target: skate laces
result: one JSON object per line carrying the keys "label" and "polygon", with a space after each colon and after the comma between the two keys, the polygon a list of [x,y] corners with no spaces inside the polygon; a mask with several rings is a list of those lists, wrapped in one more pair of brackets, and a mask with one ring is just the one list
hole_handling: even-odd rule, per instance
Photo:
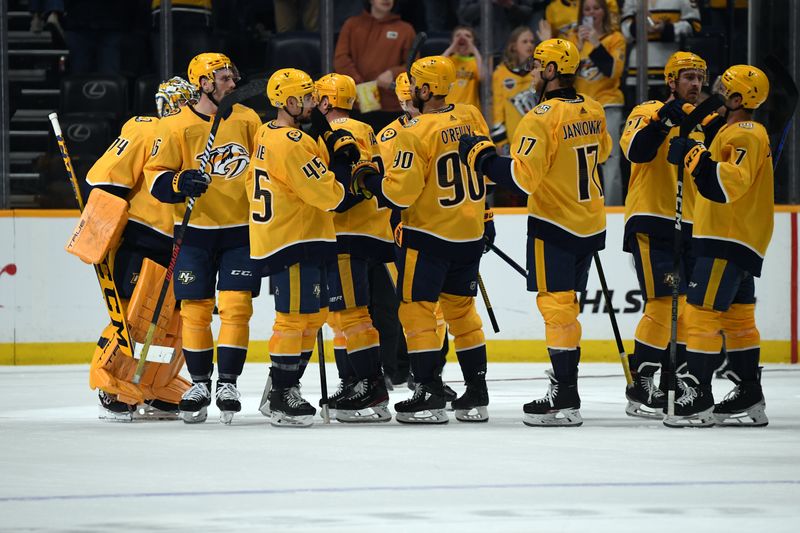
{"label": "skate laces", "polygon": [[366,395],[368,391],[368,379],[367,378],[357,381],[353,387],[353,393],[352,398],[358,398],[362,397]]}
{"label": "skate laces", "polygon": [[727,393],[720,404],[724,404],[732,402],[738,399],[741,393],[741,387],[738,383],[732,390]]}
{"label": "skate laces", "polygon": [[216,395],[218,399],[223,400],[240,400],[241,394],[233,383],[218,383],[218,387],[216,391]]}
{"label": "skate laces", "polygon": [[284,394],[284,398],[288,405],[294,408],[302,406],[308,403],[301,395],[300,392],[299,387],[293,386],[286,390]]}
{"label": "skate laces", "polygon": [[679,386],[683,393],[674,403],[684,406],[691,404],[693,404],[694,399],[698,396],[696,388],[693,387],[687,384],[682,380],[678,380]]}
{"label": "skate laces", "polygon": [[653,376],[643,376],[639,375],[640,383],[642,387],[648,395],[648,403],[652,403],[653,398],[660,398],[664,397],[664,394],[655,384]]}
{"label": "skate laces", "polygon": [[192,387],[183,395],[182,399],[192,401],[202,401],[210,398],[210,393],[208,389],[205,384],[201,383],[194,383]]}

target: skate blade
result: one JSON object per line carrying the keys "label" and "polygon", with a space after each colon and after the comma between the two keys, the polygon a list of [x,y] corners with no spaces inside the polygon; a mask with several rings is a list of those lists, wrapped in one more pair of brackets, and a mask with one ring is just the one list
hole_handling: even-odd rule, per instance
{"label": "skate blade", "polygon": [[176,421],[180,419],[179,412],[173,412],[157,409],[147,406],[144,407],[140,406],[133,414],[133,420],[138,421]]}
{"label": "skate blade", "polygon": [[309,427],[313,425],[313,419],[314,415],[290,416],[278,411],[272,411],[272,414],[270,418],[270,425],[277,427]]}
{"label": "skate blade", "polygon": [[[337,409],[329,407],[328,408],[328,415],[329,419],[333,420],[337,419]],[[325,417],[325,413],[322,408],[321,406],[320,409],[319,413],[320,417],[324,419]]]}
{"label": "skate blade", "polygon": [[455,409],[455,417],[458,421],[465,422],[487,422],[489,419],[487,406],[480,406],[465,410]]}
{"label": "skate blade", "polygon": [[690,416],[674,416],[664,415],[663,423],[666,427],[675,428],[693,427],[698,428],[713,427],[715,423],[712,412],[714,408],[710,408]]}
{"label": "skate blade", "polygon": [[99,407],[98,418],[102,420],[113,422],[133,422],[133,414],[129,412],[127,413],[119,413],[112,411],[106,409],[101,406]]}
{"label": "skate blade", "polygon": [[229,425],[232,423],[234,416],[238,411],[220,411],[220,421],[222,424]]}
{"label": "skate blade", "polygon": [[767,426],[769,422],[765,412],[765,403],[761,402],[741,413],[736,413],[724,414],[712,413],[714,423],[719,426],[726,427],[763,427]]}
{"label": "skate blade", "polygon": [[389,410],[386,402],[378,405],[359,410],[347,410],[339,409],[332,415],[338,421],[342,423],[379,423],[391,421],[392,416]]}
{"label": "skate blade", "polygon": [[203,407],[198,411],[194,412],[188,411],[181,411],[180,414],[182,419],[184,423],[189,424],[202,423],[206,421],[207,417],[207,408]]}
{"label": "skate blade", "polygon": [[523,423],[528,426],[535,427],[554,427],[581,426],[583,422],[579,409],[563,409],[554,412],[540,415],[530,414],[526,413],[523,419]]}
{"label": "skate blade", "polygon": [[662,420],[664,416],[663,411],[659,409],[657,410],[640,403],[629,400],[625,410],[625,411],[628,416],[640,418]]}
{"label": "skate blade", "polygon": [[433,409],[414,412],[396,413],[395,417],[398,422],[410,424],[444,424],[449,422],[449,417],[444,409]]}
{"label": "skate blade", "polygon": [[269,403],[268,401],[264,403],[259,407],[259,412],[264,416],[267,418],[271,418],[272,414],[270,409],[269,407]]}

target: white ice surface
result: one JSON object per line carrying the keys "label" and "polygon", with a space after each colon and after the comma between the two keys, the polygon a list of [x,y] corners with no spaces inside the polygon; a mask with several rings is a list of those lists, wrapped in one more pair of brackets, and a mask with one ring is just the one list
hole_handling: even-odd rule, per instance
{"label": "white ice surface", "polygon": [[[521,404],[541,396],[546,387],[543,364],[490,364],[490,422],[482,424],[451,423],[440,427],[411,427],[395,423],[368,426],[322,425],[320,418],[311,429],[273,428],[257,411],[266,372],[265,364],[248,364],[240,383],[244,408],[231,427],[219,424],[214,406],[205,424],[190,426],[179,422],[115,424],[97,420],[96,394],[88,389],[86,366],[0,367],[0,531],[322,531],[326,533],[352,531],[548,531],[622,532],[689,531],[798,532],[800,524],[800,368],[777,365],[766,368],[763,379],[770,425],[766,428],[667,429],[659,423],[625,416],[624,382],[618,365],[583,364],[580,383],[584,424],[581,428],[528,428],[521,423]],[[318,366],[311,364],[304,379],[304,395],[315,403],[319,396]],[[714,380],[714,394],[719,400],[730,388],[727,380]],[[448,364],[445,377],[457,383],[460,373],[456,364]],[[392,392],[393,403],[409,396],[405,387]],[[335,367],[328,365],[329,387],[335,389]]]}

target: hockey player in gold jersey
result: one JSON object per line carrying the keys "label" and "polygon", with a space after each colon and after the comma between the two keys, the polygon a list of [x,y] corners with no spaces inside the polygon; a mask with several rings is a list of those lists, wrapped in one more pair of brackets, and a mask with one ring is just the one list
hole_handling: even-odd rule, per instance
{"label": "hockey player in gold jersey", "polygon": [[276,71],[267,82],[267,97],[277,110],[277,118],[261,126],[256,135],[254,156],[247,177],[250,211],[249,227],[252,258],[257,262],[260,275],[269,275],[274,286],[276,317],[269,346],[272,364],[270,370],[271,386],[268,395],[271,424],[277,426],[310,426],[316,410],[300,395],[301,360],[310,357],[318,331],[328,316],[328,293],[327,262],[336,260],[336,232],[332,212],[346,210],[358,201],[339,180],[349,184],[351,159],[344,152],[355,143],[348,131],[340,130],[330,133],[322,146],[300,129],[300,125],[309,122],[311,113],[317,103],[313,80],[303,71],[290,68]]}
{"label": "hockey player in gold jersey", "polygon": [[[126,122],[117,138],[88,172],[85,182],[92,187],[122,198],[128,201],[127,217],[128,221],[122,234],[122,243],[111,253],[115,284],[126,310],[127,320],[135,341],[143,342],[145,331],[152,317],[152,309],[147,316],[131,315],[130,297],[141,293],[155,299],[161,282],[147,285],[150,278],[144,275],[143,262],[155,262],[163,272],[169,262],[172,248],[172,209],[153,198],[144,183],[143,168],[150,154],[159,118],[179,112],[181,106],[197,103],[197,91],[186,80],[176,77],[161,83],[155,95],[158,118],[137,115]],[[175,312],[174,320],[170,320],[169,332],[159,335],[157,344],[169,344],[174,349],[170,363],[147,362],[141,383],[136,385],[131,382],[137,361],[128,357],[117,356],[114,346],[114,326],[109,325],[101,336],[90,367],[90,387],[99,389],[101,419],[128,421],[139,418],[177,419],[179,398],[190,386],[179,374],[184,364],[179,335],[180,319]],[[137,410],[138,396],[145,398],[147,404]]]}
{"label": "hockey player in gold jersey", "polygon": [[[665,80],[671,94],[665,102],[647,101],[635,107],[628,117],[620,143],[623,154],[631,163],[631,173],[625,205],[625,228],[623,250],[632,254],[641,292],[645,301],[644,313],[636,329],[634,351],[628,358],[634,384],[626,389],[627,404],[626,411],[629,415],[660,419],[666,397],[671,319],[671,304],[672,286],[665,279],[673,270],[675,204],[677,192],[677,174],[675,166],[667,163],[666,159],[670,140],[679,134],[679,126],[687,113],[698,100],[706,77],[706,62],[695,54],[688,52],[675,52],[665,66]],[[686,343],[683,315],[687,281],[694,263],[690,244],[694,217],[695,187],[692,180],[684,180],[682,191],[682,225],[683,247],[681,262],[681,285],[679,289],[678,366],[683,363]],[[709,136],[720,126],[721,119],[716,119],[705,128]],[[701,127],[690,135],[701,141],[705,136]],[[656,387],[652,376],[661,369],[661,385]]]}
{"label": "hockey player in gold jersey", "polygon": [[573,85],[579,62],[579,53],[575,45],[563,39],[550,39],[538,44],[533,55],[534,88],[545,98],[520,121],[511,145],[511,158],[496,156],[494,145],[486,138],[468,136],[460,139],[460,155],[469,167],[500,185],[511,187],[528,195],[528,230],[527,253],[528,290],[538,292],[537,305],[544,319],[546,340],[553,368],[550,387],[545,397],[524,405],[525,423],[529,425],[582,425],[577,382],[581,329],[577,319],[579,310],[575,292],[585,290],[593,253],[605,246],[605,211],[598,165],[607,159],[611,146],[602,105],[575,92]]}
{"label": "hockey player in gold jersey", "polygon": [[[392,234],[389,222],[390,209],[378,205],[377,197],[359,204],[344,212],[335,214],[333,218],[337,244],[337,256],[326,264],[329,298],[329,323],[335,332],[334,349],[341,382],[339,389],[329,400],[330,407],[339,422],[382,422],[392,420],[388,408],[388,393],[381,368],[380,339],[368,309],[371,292],[369,273],[371,265],[376,263],[381,267],[394,259]],[[324,114],[334,131],[345,130],[356,139],[361,161],[381,161],[378,144],[372,127],[349,116],[356,99],[356,84],[350,76],[333,73],[324,76],[315,82],[319,111]]]}
{"label": "hockey player in gold jersey", "polygon": [[376,173],[354,181],[356,190],[366,190],[386,204],[402,211],[402,232],[398,239],[398,292],[401,297],[400,318],[404,328],[416,386],[412,398],[395,405],[397,421],[409,423],[447,423],[443,386],[436,372],[442,341],[437,335],[435,308],[438,299],[452,335],[468,391],[451,403],[458,419],[464,421],[487,421],[488,394],[485,381],[486,351],[481,320],[475,308],[474,297],[477,293],[477,274],[483,248],[485,185],[482,178],[463,166],[458,160],[458,138],[466,134],[487,135],[488,127],[474,105],[445,104],[445,98],[455,80],[455,69],[449,58],[433,56],[416,60],[410,70],[413,102],[422,112],[397,131],[383,179]]}
{"label": "hockey player in gold jersey", "polygon": [[[723,115],[726,121],[708,147],[696,140],[678,137],[671,141],[667,158],[672,164],[684,164],[687,180],[690,175],[697,188],[694,218],[693,247],[697,258],[687,291],[686,323],[687,327],[686,374],[680,375],[682,394],[675,400],[675,414],[664,418],[664,424],[671,427],[722,425],[744,426],[766,426],[768,422],[760,380],[760,336],[755,321],[755,298],[754,277],[760,277],[763,260],[772,235],[774,203],[773,165],[767,132],[761,124],[752,120],[753,112],[767,99],[769,82],[764,72],[750,65],[734,65],[721,75],[720,93],[725,99]],[[723,342],[724,335],[728,357],[727,375],[736,386],[719,404],[714,405],[711,387],[712,376]]]}
{"label": "hockey player in gold jersey", "polygon": [[188,67],[188,79],[200,92],[200,101],[161,121],[145,173],[151,193],[162,202],[173,204],[174,223],[179,224],[184,216],[186,198],[200,196],[192,212],[175,267],[175,297],[181,301],[182,333],[187,366],[194,385],[183,397],[180,407],[185,423],[204,422],[211,399],[214,345],[211,327],[212,314],[216,303],[221,323],[217,344],[218,378],[216,388],[216,401],[223,423],[230,423],[234,414],[241,409],[236,382],[246,359],[253,296],[258,294],[261,281],[250,260],[247,223],[249,210],[245,178],[252,151],[253,139],[261,121],[253,110],[237,104],[219,126],[207,167],[198,169],[198,162],[205,149],[218,104],[223,97],[233,91],[239,78],[237,69],[227,56],[217,53],[202,53],[193,58]]}

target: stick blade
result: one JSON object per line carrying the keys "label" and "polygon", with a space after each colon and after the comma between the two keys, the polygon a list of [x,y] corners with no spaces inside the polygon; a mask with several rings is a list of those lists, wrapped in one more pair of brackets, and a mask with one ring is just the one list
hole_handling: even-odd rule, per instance
{"label": "stick blade", "polygon": [[229,114],[233,106],[241,103],[260,94],[266,94],[266,79],[256,79],[238,88],[223,98],[218,107],[218,114],[225,116]]}

